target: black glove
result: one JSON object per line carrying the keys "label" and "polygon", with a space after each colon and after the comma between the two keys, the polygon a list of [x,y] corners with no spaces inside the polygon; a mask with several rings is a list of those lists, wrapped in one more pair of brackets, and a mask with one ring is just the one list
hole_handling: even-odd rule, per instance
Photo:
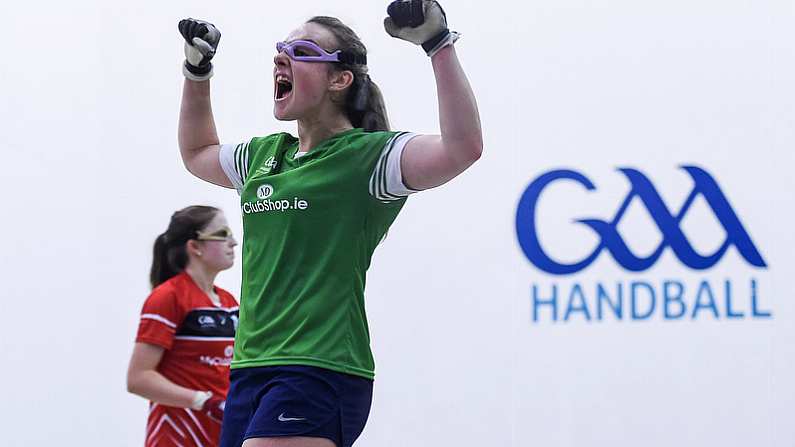
{"label": "black glove", "polygon": [[450,31],[447,26],[446,15],[444,11],[437,1],[431,0],[395,0],[387,8],[388,17],[384,19],[384,25],[387,33],[394,37],[408,41],[422,46],[428,56],[433,56],[442,48],[448,45],[452,45],[460,36],[458,33]]}
{"label": "black glove", "polygon": [[215,54],[221,35],[217,28],[209,22],[188,18],[180,21],[178,25],[179,30],[185,40],[184,50],[186,58],[183,68],[183,72],[186,78],[196,81],[203,81],[209,79],[213,73],[213,68],[211,60]]}

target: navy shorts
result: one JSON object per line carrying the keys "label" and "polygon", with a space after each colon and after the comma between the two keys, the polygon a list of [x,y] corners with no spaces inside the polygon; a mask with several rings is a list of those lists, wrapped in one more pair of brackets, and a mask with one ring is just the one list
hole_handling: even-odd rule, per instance
{"label": "navy shorts", "polygon": [[238,368],[231,371],[231,382],[225,406],[220,447],[240,447],[245,439],[254,438],[299,436],[320,437],[330,439],[339,447],[349,447],[360,435],[368,418],[372,400],[373,381],[362,377],[340,373],[325,369],[307,366],[270,366],[266,367]]}

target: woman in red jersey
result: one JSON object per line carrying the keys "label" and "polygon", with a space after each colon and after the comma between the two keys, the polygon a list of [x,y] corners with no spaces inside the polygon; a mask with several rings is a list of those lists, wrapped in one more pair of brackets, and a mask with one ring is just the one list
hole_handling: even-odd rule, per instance
{"label": "woman in red jersey", "polygon": [[150,277],[153,289],[143,306],[136,342],[128,370],[127,390],[150,400],[145,446],[217,446],[219,438],[224,405],[229,383],[229,366],[232,357],[234,336],[239,314],[238,303],[231,294],[213,284],[217,274],[233,265],[236,242],[222,212],[216,208],[205,206],[190,206],[173,214],[167,230],[156,239]]}

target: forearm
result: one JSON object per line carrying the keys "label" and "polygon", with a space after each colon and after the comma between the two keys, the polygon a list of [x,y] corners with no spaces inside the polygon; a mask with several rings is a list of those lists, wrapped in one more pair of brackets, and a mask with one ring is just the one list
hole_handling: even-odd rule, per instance
{"label": "forearm", "polygon": [[177,385],[155,370],[139,371],[128,378],[128,391],[157,403],[169,406],[186,408],[190,408],[194,405],[197,391],[202,390],[194,390]]}
{"label": "forearm", "polygon": [[475,97],[465,74],[459,62],[453,45],[448,45],[432,57],[432,64],[436,80],[438,100],[440,128],[443,147],[450,157],[463,162],[473,162],[481,155],[483,143],[479,114]]}
{"label": "forearm", "polygon": [[213,116],[210,97],[210,81],[197,82],[185,79],[178,126],[178,140],[183,160],[187,161],[201,149],[213,145],[218,145],[219,141]]}

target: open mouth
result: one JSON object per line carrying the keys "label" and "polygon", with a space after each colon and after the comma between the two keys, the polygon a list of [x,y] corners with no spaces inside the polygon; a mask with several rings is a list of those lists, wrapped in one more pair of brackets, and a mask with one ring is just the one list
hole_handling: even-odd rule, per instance
{"label": "open mouth", "polygon": [[278,101],[286,98],[291,95],[292,89],[292,84],[289,79],[284,76],[279,75],[276,79],[275,92],[275,100]]}

